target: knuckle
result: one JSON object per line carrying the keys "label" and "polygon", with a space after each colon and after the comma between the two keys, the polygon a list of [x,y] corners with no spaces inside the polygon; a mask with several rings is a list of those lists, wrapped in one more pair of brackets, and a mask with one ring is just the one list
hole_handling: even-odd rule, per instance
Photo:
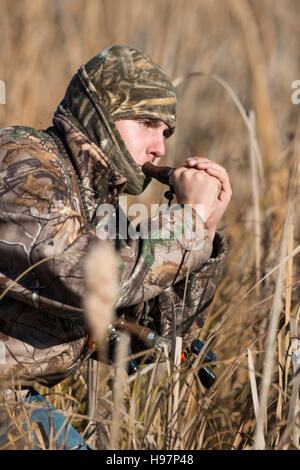
{"label": "knuckle", "polygon": [[196,170],[194,173],[194,178],[198,180],[202,180],[201,181],[206,178],[207,173],[203,170]]}
{"label": "knuckle", "polygon": [[180,175],[180,179],[184,182],[188,179],[189,175],[188,171],[187,170],[183,170]]}
{"label": "knuckle", "polygon": [[208,175],[207,184],[208,184],[212,187],[214,186],[218,186],[218,184],[219,180],[216,178]]}
{"label": "knuckle", "polygon": [[191,168],[186,168],[182,173],[182,177],[186,180],[191,180],[197,172],[198,171]]}
{"label": "knuckle", "polygon": [[180,168],[178,168],[174,170],[173,173],[173,179],[178,180],[180,178],[182,171],[182,169]]}
{"label": "knuckle", "polygon": [[186,177],[190,175],[191,175],[191,169],[185,168],[182,173],[183,176]]}

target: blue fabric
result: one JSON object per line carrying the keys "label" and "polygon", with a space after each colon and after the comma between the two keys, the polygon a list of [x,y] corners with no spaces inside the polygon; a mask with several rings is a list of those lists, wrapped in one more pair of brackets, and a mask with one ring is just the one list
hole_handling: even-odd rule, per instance
{"label": "blue fabric", "polygon": [[[59,437],[55,438],[54,445],[57,450],[92,450],[75,429],[59,411],[51,404],[44,399],[38,392],[31,390],[25,399],[25,403],[34,404],[39,402],[43,405],[40,407],[36,407],[28,406],[28,415],[30,416],[29,421],[32,423],[38,423],[46,448],[48,448],[50,440],[50,430],[53,429],[52,436],[56,436],[60,430]],[[33,430],[33,435],[35,443],[37,444],[40,442]],[[22,429],[27,430],[27,426],[25,423]],[[42,449],[38,444],[34,449]]]}

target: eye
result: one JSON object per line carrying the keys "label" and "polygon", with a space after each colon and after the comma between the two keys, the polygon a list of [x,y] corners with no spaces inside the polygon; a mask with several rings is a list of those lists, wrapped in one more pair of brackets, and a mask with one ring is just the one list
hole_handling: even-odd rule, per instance
{"label": "eye", "polygon": [[139,121],[140,123],[141,124],[146,127],[153,127],[153,121],[145,119]]}
{"label": "eye", "polygon": [[[161,121],[153,119],[142,119],[138,121],[140,122],[139,123],[148,128],[152,128],[155,129],[159,128],[163,125],[164,125]],[[163,132],[164,139],[167,139],[172,133],[171,129],[168,126]]]}
{"label": "eye", "polygon": [[165,139],[167,139],[171,136],[172,132],[170,128],[168,127],[164,132],[163,134]]}

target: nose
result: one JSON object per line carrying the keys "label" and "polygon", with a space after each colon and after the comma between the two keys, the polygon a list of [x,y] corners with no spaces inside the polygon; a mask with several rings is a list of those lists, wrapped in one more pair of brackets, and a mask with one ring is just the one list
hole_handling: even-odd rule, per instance
{"label": "nose", "polygon": [[159,133],[152,138],[148,148],[148,153],[154,157],[162,157],[165,153],[165,141],[163,133]]}

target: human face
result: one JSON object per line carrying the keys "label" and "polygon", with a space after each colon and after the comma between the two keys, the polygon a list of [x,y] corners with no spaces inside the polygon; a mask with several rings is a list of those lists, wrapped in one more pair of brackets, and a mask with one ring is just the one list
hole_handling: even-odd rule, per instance
{"label": "human face", "polygon": [[150,119],[140,118],[142,119],[124,119],[116,121],[116,126],[123,139],[128,150],[135,161],[140,168],[147,162],[150,162],[157,166],[160,159],[165,153],[165,139],[168,135],[169,127],[163,121]]}

